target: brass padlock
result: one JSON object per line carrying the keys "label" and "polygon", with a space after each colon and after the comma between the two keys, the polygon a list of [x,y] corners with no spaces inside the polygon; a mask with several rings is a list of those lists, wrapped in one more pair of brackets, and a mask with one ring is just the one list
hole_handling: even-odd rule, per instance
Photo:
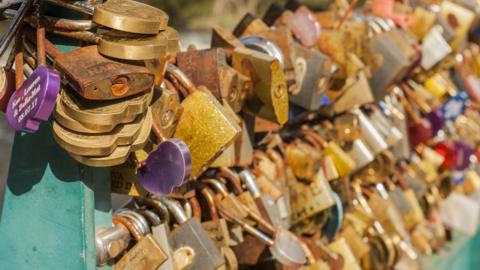
{"label": "brass padlock", "polygon": [[292,169],[296,177],[304,180],[312,181],[313,176],[316,174],[320,167],[321,154],[320,149],[298,140],[296,140],[286,146],[285,157],[288,164]]}
{"label": "brass padlock", "polygon": [[167,72],[184,87],[188,89],[189,93],[181,103],[184,109],[183,113],[178,122],[174,135],[174,137],[181,139],[187,144],[192,156],[192,169],[191,176],[193,179],[199,176],[241,133],[241,129],[232,117],[207,89],[196,89],[184,74],[175,66],[169,64],[167,67]]}
{"label": "brass padlock", "polygon": [[150,233],[145,236],[136,229],[132,222],[129,221],[127,217],[117,215],[112,218],[114,223],[118,226],[123,226],[127,228],[130,232],[137,242],[121,259],[116,262],[113,268],[121,270],[124,269],[130,269],[141,264],[147,269],[155,269],[161,265],[167,258],[165,253],[156,242]]}
{"label": "brass padlock", "polygon": [[[296,57],[296,53],[293,47],[294,44],[291,32],[285,27],[280,26],[266,31],[259,31],[252,34],[266,38],[269,41],[276,45],[280,50],[284,61],[282,66],[286,81],[288,86],[295,85],[295,67],[294,62]],[[247,36],[243,35],[242,41]],[[250,45],[246,44],[247,48]]]}
{"label": "brass padlock", "polygon": [[168,22],[168,15],[161,10],[146,4],[140,2],[129,0],[110,0],[102,4],[95,6],[94,12],[92,20],[96,23],[114,29],[122,31],[143,34],[155,34],[162,30],[166,29]]}
{"label": "brass padlock", "polygon": [[154,93],[159,96],[154,100],[150,106],[152,113],[153,121],[152,126],[152,130],[156,136],[160,140],[165,140],[172,137],[174,133],[179,120],[183,112],[183,107],[181,106],[179,96],[175,89],[170,90],[170,89],[159,87],[154,87]]}
{"label": "brass padlock", "polygon": [[330,207],[336,203],[332,195],[331,187],[323,174],[323,171],[319,170],[315,176],[312,183],[307,185],[298,181],[290,185],[291,191],[290,195],[292,215],[292,224],[296,224],[307,218],[320,212]]}
{"label": "brass padlock", "polygon": [[283,125],[287,121],[288,115],[288,93],[284,74],[281,68],[278,60],[270,56],[245,48],[237,48],[233,50],[232,62],[232,66],[246,76],[252,80],[253,87],[253,91],[247,98],[244,110],[249,113]]}

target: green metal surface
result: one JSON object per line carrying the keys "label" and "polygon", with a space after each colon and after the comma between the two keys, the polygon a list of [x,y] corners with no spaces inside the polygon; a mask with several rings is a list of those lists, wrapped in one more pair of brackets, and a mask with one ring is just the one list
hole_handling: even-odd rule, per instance
{"label": "green metal surface", "polygon": [[[70,158],[66,152],[57,145],[53,138],[51,122],[42,123],[41,129],[34,134],[18,133],[15,136],[3,205],[3,211],[0,217],[0,270],[11,270],[36,269],[40,270],[67,269],[96,269],[95,238],[95,228],[103,226],[111,226],[111,206],[109,169],[90,168],[80,164]],[[61,41],[62,45],[58,46],[61,51],[69,51],[79,44],[52,37],[52,42]],[[111,269],[110,265],[99,269]],[[10,154],[4,150],[3,155]],[[55,9],[55,14],[60,10]]]}
{"label": "green metal surface", "polygon": [[[34,269],[95,269],[95,249],[94,242],[95,216],[98,216],[98,223],[109,224],[110,207],[109,205],[110,195],[108,191],[108,170],[101,170],[84,167],[73,160],[56,144],[51,133],[51,123],[43,123],[40,131],[34,134],[17,133],[15,139],[7,185],[5,192],[4,207],[0,223],[0,255],[1,269],[9,270]],[[99,190],[96,204],[94,189]],[[95,203],[98,208],[95,214]]]}
{"label": "green metal surface", "polygon": [[453,233],[453,241],[447,245],[445,249],[432,256],[425,257],[422,261],[423,265],[423,269],[442,270],[475,270],[480,269],[480,233],[478,230],[476,236],[471,237],[458,233]]}

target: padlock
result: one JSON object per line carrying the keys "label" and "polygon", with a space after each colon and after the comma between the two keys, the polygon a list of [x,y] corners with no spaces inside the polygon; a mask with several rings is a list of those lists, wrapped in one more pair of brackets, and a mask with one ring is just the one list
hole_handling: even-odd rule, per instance
{"label": "padlock", "polygon": [[237,113],[241,111],[244,105],[246,97],[252,90],[252,82],[250,78],[242,74],[238,71],[231,67],[227,65],[228,66],[223,66],[219,69],[221,80],[220,79],[221,87],[222,103],[228,103],[233,110],[233,111]]}
{"label": "padlock", "polygon": [[431,124],[425,118],[420,118],[414,110],[411,104],[406,100],[405,96],[401,93],[399,89],[395,88],[394,90],[396,95],[401,101],[407,114],[408,114],[412,121],[413,122],[409,124],[408,129],[409,142],[412,147],[414,147],[420,143],[424,143],[433,137],[433,132]]}
{"label": "padlock", "polygon": [[[381,27],[380,30],[373,30],[377,33],[371,38],[369,49],[373,52],[381,56],[381,64],[374,72],[370,82],[374,97],[377,101],[385,96],[386,90],[389,86],[404,75],[410,66],[410,55],[405,54],[398,45],[396,40],[386,32],[382,32]],[[380,29],[374,27],[375,22],[370,22],[371,29]]]}
{"label": "padlock", "polygon": [[248,35],[243,35],[240,40],[247,48],[264,53],[279,60],[280,64],[280,68],[283,72],[288,89],[296,89],[295,80],[295,68],[293,62],[295,58],[295,52],[293,48],[293,40],[291,34],[286,27],[281,26],[276,28],[263,30],[257,29],[259,30]]}
{"label": "padlock", "polygon": [[344,265],[345,269],[359,270],[361,268],[356,259],[353,253],[351,248],[348,243],[346,239],[342,237],[341,236],[327,246],[332,249],[335,252],[339,253],[344,259]]}
{"label": "padlock", "polygon": [[268,31],[269,29],[268,25],[264,23],[261,19],[257,18],[253,13],[247,12],[244,16],[234,28],[232,32],[234,36],[239,37],[247,35],[252,35],[259,32],[260,31]]}
{"label": "padlock", "polygon": [[170,194],[178,187],[190,178],[190,175],[192,163],[191,154],[186,144],[182,141],[178,139],[169,139],[160,143],[154,151],[150,152],[147,158],[139,166],[137,174],[139,179],[139,183],[147,190],[152,193],[158,195]]}
{"label": "padlock", "polygon": [[473,22],[475,17],[474,12],[455,3],[449,1],[441,2],[439,15],[454,29],[455,33],[455,37],[449,42],[453,50],[456,51],[460,50],[464,41]]}
{"label": "padlock", "polygon": [[311,184],[305,184],[298,181],[290,185],[291,187],[291,192],[290,196],[292,212],[292,224],[296,224],[309,217],[319,213],[335,204],[330,185],[324,175],[322,170],[319,170],[315,176]]}
{"label": "padlock", "polygon": [[152,130],[160,142],[161,141],[168,139],[172,137],[174,133],[179,120],[183,111],[183,107],[181,106],[179,97],[178,93],[167,88],[157,87],[153,87],[154,97],[157,96],[157,98],[153,100],[150,106],[152,111],[153,122],[152,126]]}
{"label": "padlock", "polygon": [[55,59],[54,67],[62,74],[62,79],[67,83],[79,94],[85,99],[96,100],[106,100],[117,99],[133,95],[150,90],[153,84],[154,76],[147,68],[135,65],[114,61],[99,54],[96,46],[88,46],[79,48],[64,54],[54,47],[54,45],[47,41],[46,43],[47,53]]}
{"label": "padlock", "polygon": [[275,181],[275,185],[282,191],[282,195],[276,200],[276,204],[279,210],[280,218],[280,224],[273,224],[280,228],[288,229],[291,225],[291,219],[290,196],[290,191],[288,185],[289,173],[293,173],[289,169],[283,157],[280,153],[285,153],[283,147],[279,146],[277,150],[273,149],[268,149],[266,153],[269,158],[274,162],[277,172],[277,181]]}
{"label": "padlock", "polygon": [[[168,225],[169,218],[168,211],[159,201],[154,201],[153,206],[154,211],[147,208],[139,208],[134,210],[149,220],[151,228],[152,237],[167,255],[167,258],[157,270],[171,270],[175,269],[171,247],[168,237],[168,235],[170,232]],[[162,207],[162,211],[166,211],[167,218],[160,214],[157,214],[155,210],[157,210],[159,205]]]}
{"label": "padlock", "polygon": [[238,40],[247,48],[266,54],[275,58],[280,62],[280,66],[282,70],[285,70],[287,59],[279,46],[274,42],[267,38],[263,36],[257,35],[246,35]]}
{"label": "padlock", "polygon": [[151,113],[147,113],[142,116],[137,117],[135,121],[131,123],[118,125],[114,130],[108,133],[96,134],[84,134],[65,128],[56,122],[53,123],[53,134],[56,141],[61,147],[70,153],[77,155],[92,156],[105,156],[109,155],[119,146],[127,146],[132,144],[140,135],[146,133],[142,130],[150,129],[152,122],[152,117]]}
{"label": "padlock", "polygon": [[[260,240],[265,244],[269,246],[269,250],[278,262],[287,267],[293,267],[297,268],[303,265],[306,261],[306,254],[299,238],[298,238],[292,233],[284,229],[276,229],[272,227],[270,229],[271,237],[249,225],[242,220],[238,218],[227,209],[219,205],[219,211],[229,219],[238,224],[247,232]],[[265,224],[267,222],[260,217],[256,217],[256,221]]]}
{"label": "padlock", "polygon": [[109,0],[102,4],[95,6],[92,21],[98,24],[117,30],[141,34],[155,34],[166,29],[169,17],[165,12],[152,6],[140,2],[129,0]]}
{"label": "padlock", "polygon": [[336,71],[336,66],[329,57],[319,52],[312,49],[308,49],[298,44],[293,44],[296,52],[296,57],[294,60],[297,87],[297,91],[291,94],[289,101],[308,110],[318,110],[322,104],[324,94],[329,84],[329,81],[334,71]]}
{"label": "padlock", "polygon": [[407,159],[410,157],[410,145],[408,140],[407,123],[407,119],[405,113],[404,107],[400,103],[397,98],[393,95],[388,95],[384,98],[385,102],[380,102],[379,104],[382,108],[383,112],[387,115],[388,114],[392,120],[392,124],[397,127],[401,134],[402,134],[402,138],[392,149],[395,155],[400,158]]}
{"label": "padlock", "polygon": [[112,193],[125,194],[133,197],[144,196],[148,196],[148,191],[143,188],[138,182],[137,171],[137,167],[139,162],[142,158],[148,154],[143,150],[139,150],[131,154],[123,164],[112,167],[110,171],[110,181],[111,189]]}
{"label": "padlock", "polygon": [[445,123],[445,119],[443,111],[439,109],[433,110],[427,102],[422,97],[407,84],[402,84],[402,88],[408,97],[410,97],[418,107],[425,117],[429,122],[432,129],[432,132],[434,135],[444,127]]}
{"label": "padlock", "polygon": [[284,6],[289,9],[287,10],[274,3],[268,9],[263,18],[264,21],[269,25],[281,26],[285,24],[288,28],[300,42],[303,46],[312,47],[316,45],[318,41],[321,32],[320,25],[316,19],[312,11],[298,2],[294,3],[291,1]]}
{"label": "padlock", "polygon": [[227,147],[223,153],[215,159],[215,160],[211,165],[211,167],[224,167],[241,166],[245,166],[251,164],[253,157],[253,148],[251,140],[244,120],[239,117],[232,109],[229,105],[224,103],[223,106],[226,112],[230,114],[231,116],[241,128],[241,134],[237,138],[231,145]]}
{"label": "padlock", "polygon": [[[244,219],[249,216],[249,212],[246,207],[242,204],[234,194],[228,192],[227,188],[219,181],[215,179],[202,179],[202,181],[212,187],[218,195],[220,197],[219,202],[221,206],[230,209],[235,216],[240,219]],[[218,204],[217,207],[221,207]]]}
{"label": "padlock", "polygon": [[96,266],[102,266],[109,262],[110,260],[115,258],[120,255],[123,251],[127,249],[132,238],[127,228],[123,226],[115,226],[107,228],[97,228],[95,234],[96,260]]}
{"label": "padlock", "polygon": [[191,177],[196,178],[221,154],[223,150],[231,144],[241,132],[240,128],[231,117],[209,91],[204,89],[195,89],[185,75],[177,68],[169,63],[167,71],[174,79],[178,80],[183,87],[190,85],[188,94],[182,102],[184,110],[179,120],[174,136],[185,141],[191,153],[192,159],[192,168]]}
{"label": "padlock", "polygon": [[372,121],[372,123],[375,127],[383,136],[390,147],[396,145],[402,138],[403,140],[403,135],[399,129],[395,126],[393,124],[383,113],[377,106],[368,106],[369,112],[369,117]]}
{"label": "padlock", "polygon": [[[111,131],[119,124],[132,122],[138,115],[142,114],[147,110],[148,106],[152,99],[153,91],[149,91],[126,99],[121,101],[87,101],[76,96],[66,89],[60,92],[60,96],[57,107],[55,116],[57,121],[63,125],[72,129],[76,130],[72,125],[78,126],[79,123],[85,129],[97,131],[93,133],[103,133]],[[75,121],[69,121],[73,119]]]}
{"label": "padlock", "polygon": [[365,71],[360,71],[356,76],[351,78],[347,78],[343,91],[345,92],[339,97],[335,101],[332,105],[332,109],[335,114],[341,113],[346,111],[353,107],[360,106],[370,103],[374,102],[374,97],[366,76]]}
{"label": "padlock", "polygon": [[192,51],[182,52],[177,54],[176,59],[177,65],[182,71],[192,82],[196,87],[204,86],[221,102],[223,97],[222,93],[229,92],[225,89],[221,89],[223,85],[221,83],[222,78],[220,72],[220,68],[227,65],[226,58],[223,48],[212,48],[214,49]]}
{"label": "padlock", "polygon": [[[41,121],[47,121],[54,109],[56,99],[60,89],[60,78],[59,73],[46,67],[45,42],[45,28],[43,24],[42,16],[39,4],[37,4],[36,9],[39,16],[37,27],[37,68],[22,85],[21,87],[17,89],[10,98],[7,108],[6,114],[9,125],[16,130],[23,130],[29,132],[36,132],[39,128]],[[26,5],[32,4],[29,1]]]}
{"label": "padlock", "polygon": [[[240,202],[247,207],[256,214],[261,215],[260,211],[255,201],[253,195],[249,191],[242,188],[242,183],[239,174],[230,169],[226,167],[221,167],[219,172],[217,174],[218,179],[225,179],[228,184],[229,182],[231,186],[234,193],[237,197]],[[250,222],[249,218],[246,222]],[[255,223],[253,223],[253,221],[251,225]]]}
{"label": "padlock", "polygon": [[137,138],[133,141],[131,145],[121,146],[116,147],[112,153],[108,155],[104,156],[86,156],[69,153],[70,156],[77,161],[83,164],[94,167],[109,167],[119,165],[126,161],[130,153],[144,148],[149,142],[150,129],[146,127],[140,130],[141,131]]}
{"label": "padlock", "polygon": [[434,24],[436,18],[435,13],[421,6],[418,6],[414,8],[412,16],[412,22],[408,29],[418,40],[422,40],[426,34],[430,31]]}
{"label": "padlock", "polygon": [[141,35],[112,30],[113,31],[106,32],[100,35],[97,48],[99,53],[105,56],[125,60],[143,60],[160,59],[166,57],[169,43],[168,30],[160,32],[155,35]]}
{"label": "padlock", "polygon": [[126,217],[116,215],[112,217],[113,222],[119,226],[125,226],[130,232],[137,242],[120,260],[115,263],[114,268],[117,269],[130,269],[134,267],[140,263],[144,265],[145,269],[157,269],[166,259],[166,255],[153,238],[151,234],[143,235],[138,231]]}
{"label": "padlock", "polygon": [[439,26],[435,24],[425,36],[421,45],[422,49],[422,56],[421,65],[423,69],[428,70],[430,69],[439,62],[451,53],[452,49],[445,39],[443,37],[441,33],[443,29]]}
{"label": "padlock", "polygon": [[297,178],[305,179],[309,181],[313,178],[314,174],[319,170],[321,164],[320,163],[321,154],[320,153],[321,148],[317,148],[299,140],[295,140],[286,147],[285,157],[289,166],[291,167]]}
{"label": "padlock", "polygon": [[372,151],[366,143],[362,138],[351,141],[353,142],[344,143],[343,146],[344,151],[354,160],[355,164],[355,169],[358,170],[364,167],[374,160],[374,155]]}
{"label": "padlock", "polygon": [[364,113],[359,109],[353,109],[352,112],[357,115],[358,115],[360,124],[360,129],[362,132],[362,137],[375,155],[380,153],[388,149],[388,144],[372,123]]}
{"label": "padlock", "polygon": [[328,156],[333,162],[339,175],[339,176],[343,176],[347,175],[353,171],[357,166],[356,161],[337,144],[333,141],[326,142],[318,133],[314,132],[310,132],[310,134],[314,140],[316,140],[318,144],[322,146],[324,154]]}
{"label": "padlock", "polygon": [[211,48],[227,48],[232,49],[236,47],[244,47],[244,45],[231,33],[226,31],[226,30],[219,26],[212,26],[212,31]]}
{"label": "padlock", "polygon": [[244,109],[246,112],[283,125],[287,121],[288,113],[288,96],[287,87],[285,81],[285,77],[278,60],[270,56],[248,49],[243,49],[237,48],[233,51],[232,62],[232,66],[246,76],[251,78],[253,85],[253,92],[248,95]]}
{"label": "padlock", "polygon": [[340,234],[347,242],[351,249],[351,250],[357,261],[359,261],[370,252],[370,246],[366,243],[365,242],[355,229],[351,226],[345,226],[343,230],[342,230]]}
{"label": "padlock", "polygon": [[206,230],[210,237],[214,242],[218,249],[229,246],[231,243],[230,234],[226,220],[224,218],[220,218],[217,212],[216,204],[213,192],[207,187],[200,187],[199,191],[202,195],[203,198],[206,203],[209,215],[208,219],[204,220],[202,223],[202,227]]}
{"label": "padlock", "polygon": [[240,178],[251,194],[258,208],[260,215],[270,223],[276,225],[282,224],[279,209],[275,203],[275,201],[271,195],[263,193],[262,194],[258,185],[257,180],[253,174],[249,170],[243,169],[239,174]]}
{"label": "padlock", "polygon": [[[174,257],[177,267],[183,265],[182,269],[216,269],[225,264],[225,260],[213,242],[209,237],[207,232],[203,228],[198,220],[194,218],[188,219],[179,203],[171,199],[164,197],[160,197],[161,202],[165,204],[171,214],[179,224],[178,228],[173,229],[170,236]],[[188,264],[179,264],[177,259],[180,259],[187,262]]]}

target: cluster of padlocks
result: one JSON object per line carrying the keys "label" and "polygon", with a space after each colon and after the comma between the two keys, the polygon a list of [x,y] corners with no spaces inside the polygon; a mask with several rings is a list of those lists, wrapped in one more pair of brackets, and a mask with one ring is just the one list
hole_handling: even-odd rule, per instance
{"label": "cluster of padlocks", "polygon": [[[480,166],[478,162],[480,134],[480,48],[476,41],[479,4],[475,1],[414,1],[372,0],[357,6],[357,1],[334,1],[327,10],[314,12],[297,0],[290,0],[284,5],[273,3],[262,17],[247,13],[231,32],[216,25],[212,29],[211,48],[181,50],[178,31],[168,26],[169,16],[160,9],[132,0],[89,1],[25,0],[17,10],[6,9],[3,14],[13,20],[0,41],[1,69],[0,106],[13,130],[35,133],[41,125],[48,125],[55,140],[73,159],[86,166],[111,168],[111,192],[130,195],[132,200],[113,213],[112,226],[96,230],[97,266],[112,265],[114,269],[202,269],[420,269],[422,258],[444,249],[453,230],[474,235],[479,217]],[[46,4],[68,9],[83,16],[82,20],[58,17],[54,12],[44,14]],[[82,46],[60,51],[55,41],[61,39],[81,41]]]}

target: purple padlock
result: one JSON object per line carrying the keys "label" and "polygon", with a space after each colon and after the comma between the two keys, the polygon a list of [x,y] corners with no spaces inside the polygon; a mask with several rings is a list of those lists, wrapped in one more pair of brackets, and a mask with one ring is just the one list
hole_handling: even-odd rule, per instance
{"label": "purple padlock", "polygon": [[474,150],[470,145],[466,143],[461,141],[457,141],[456,143],[455,141],[454,148],[456,153],[456,157],[454,165],[454,169],[459,170],[464,170],[469,167],[470,163],[470,157],[474,154]]}
{"label": "purple padlock", "polygon": [[445,119],[442,111],[440,110],[432,110],[432,111],[426,114],[425,113],[425,118],[429,121],[432,129],[433,134],[435,134],[440,130],[442,129],[445,123]]}
{"label": "purple padlock", "polygon": [[36,132],[39,128],[41,121],[47,121],[52,113],[55,105],[57,96],[60,90],[60,77],[59,73],[44,66],[39,66],[15,93],[11,97],[8,104],[6,113],[8,122],[11,127],[18,131]]}
{"label": "purple padlock", "polygon": [[169,194],[177,187],[181,185],[190,178],[192,162],[190,152],[187,146],[182,140],[176,139],[169,139],[160,143],[157,149],[150,154],[137,171],[139,182],[146,190],[154,194],[159,195]]}

